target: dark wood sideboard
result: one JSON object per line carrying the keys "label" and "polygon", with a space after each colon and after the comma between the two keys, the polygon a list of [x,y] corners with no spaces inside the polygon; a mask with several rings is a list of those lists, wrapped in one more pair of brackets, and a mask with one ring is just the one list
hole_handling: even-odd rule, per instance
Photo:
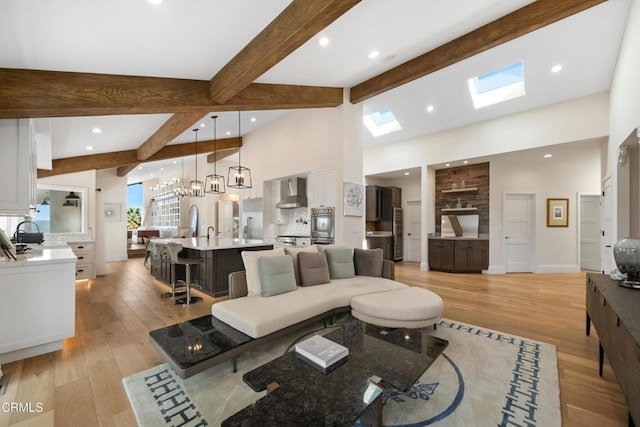
{"label": "dark wood sideboard", "polygon": [[587,274],[586,283],[586,334],[589,335],[592,322],[599,336],[599,373],[602,377],[603,358],[605,353],[617,378],[629,409],[629,425],[640,425],[640,291],[622,287],[608,276],[600,274]]}

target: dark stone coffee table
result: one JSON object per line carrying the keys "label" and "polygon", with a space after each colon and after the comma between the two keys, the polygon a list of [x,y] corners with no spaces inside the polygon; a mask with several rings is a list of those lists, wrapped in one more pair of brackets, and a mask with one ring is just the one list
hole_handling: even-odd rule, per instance
{"label": "dark stone coffee table", "polygon": [[176,373],[182,378],[186,378],[228,360],[232,360],[235,373],[237,357],[251,346],[256,340],[209,315],[191,320],[152,331],[149,334],[151,344]]}
{"label": "dark stone coffee table", "polygon": [[222,426],[302,425],[307,426],[352,426],[359,418],[364,425],[381,425],[382,400],[380,394],[381,389],[374,384],[403,391],[408,390],[431,365],[448,345],[448,341],[429,335],[431,328],[419,329],[395,329],[378,327],[356,320],[336,328],[324,337],[349,347],[348,360],[326,375],[299,358],[293,350],[260,367],[245,374],[242,379],[255,391],[269,390],[264,397],[225,420]]}

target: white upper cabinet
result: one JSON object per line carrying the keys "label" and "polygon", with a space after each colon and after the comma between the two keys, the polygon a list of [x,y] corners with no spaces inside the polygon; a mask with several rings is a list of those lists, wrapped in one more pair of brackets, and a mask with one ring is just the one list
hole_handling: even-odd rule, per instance
{"label": "white upper cabinet", "polygon": [[325,169],[312,172],[309,176],[308,193],[309,207],[321,207],[323,206],[336,207],[336,172],[334,168],[329,169]]}
{"label": "white upper cabinet", "polygon": [[15,216],[30,215],[31,211],[35,206],[36,184],[36,170],[37,166],[35,134],[29,119],[1,119],[0,124],[0,172],[0,215],[8,215]]}

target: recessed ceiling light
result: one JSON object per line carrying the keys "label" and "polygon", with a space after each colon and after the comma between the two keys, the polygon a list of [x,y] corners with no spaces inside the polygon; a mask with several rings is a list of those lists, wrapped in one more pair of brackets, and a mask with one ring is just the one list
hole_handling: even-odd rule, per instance
{"label": "recessed ceiling light", "polygon": [[175,160],[174,159],[173,164],[177,164],[177,160]]}
{"label": "recessed ceiling light", "polygon": [[404,175],[406,176],[410,175],[410,172],[405,172]]}
{"label": "recessed ceiling light", "polygon": [[231,133],[232,132],[228,131],[227,130],[226,135],[231,135]]}
{"label": "recessed ceiling light", "polygon": [[445,164],[446,167],[449,167],[450,165],[450,163]]}
{"label": "recessed ceiling light", "polygon": [[143,168],[144,167],[140,166],[139,165],[138,170],[142,170]]}
{"label": "recessed ceiling light", "polygon": [[98,127],[94,128],[93,127],[92,132],[98,134],[96,133],[101,133],[102,131],[102,129],[100,128],[96,128]]}
{"label": "recessed ceiling light", "polygon": [[464,160],[466,161],[463,161],[463,164],[468,164],[468,161]]}
{"label": "recessed ceiling light", "polygon": [[551,70],[553,73],[557,73],[561,71],[563,67],[559,64],[552,66]]}
{"label": "recessed ceiling light", "polygon": [[88,151],[91,151],[95,148],[92,146],[87,146],[84,148]]}
{"label": "recessed ceiling light", "polygon": [[201,123],[200,126],[201,128],[205,127],[205,123]]}
{"label": "recessed ceiling light", "polygon": [[255,117],[251,117],[250,121],[252,122],[256,122],[257,119]]}
{"label": "recessed ceiling light", "polygon": [[164,169],[165,168],[160,168],[160,171],[163,171]]}
{"label": "recessed ceiling light", "polygon": [[373,50],[368,54],[368,58],[373,59],[379,57],[380,53],[381,52],[377,50]]}
{"label": "recessed ceiling light", "polygon": [[434,107],[433,105],[429,105],[428,107],[427,105],[426,111],[428,112],[432,112],[434,111]]}
{"label": "recessed ceiling light", "polygon": [[321,37],[318,42],[320,46],[324,47],[329,45],[329,39],[326,37]]}
{"label": "recessed ceiling light", "polygon": [[552,156],[552,154],[546,154],[542,157],[547,158],[553,157]]}

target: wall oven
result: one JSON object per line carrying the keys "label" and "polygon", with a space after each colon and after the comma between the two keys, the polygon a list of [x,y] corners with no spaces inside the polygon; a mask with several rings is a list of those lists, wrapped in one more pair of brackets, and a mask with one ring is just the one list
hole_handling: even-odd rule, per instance
{"label": "wall oven", "polygon": [[334,243],[335,210],[334,207],[322,207],[318,208],[311,208],[310,221],[311,219],[311,234],[312,244],[330,244]]}

